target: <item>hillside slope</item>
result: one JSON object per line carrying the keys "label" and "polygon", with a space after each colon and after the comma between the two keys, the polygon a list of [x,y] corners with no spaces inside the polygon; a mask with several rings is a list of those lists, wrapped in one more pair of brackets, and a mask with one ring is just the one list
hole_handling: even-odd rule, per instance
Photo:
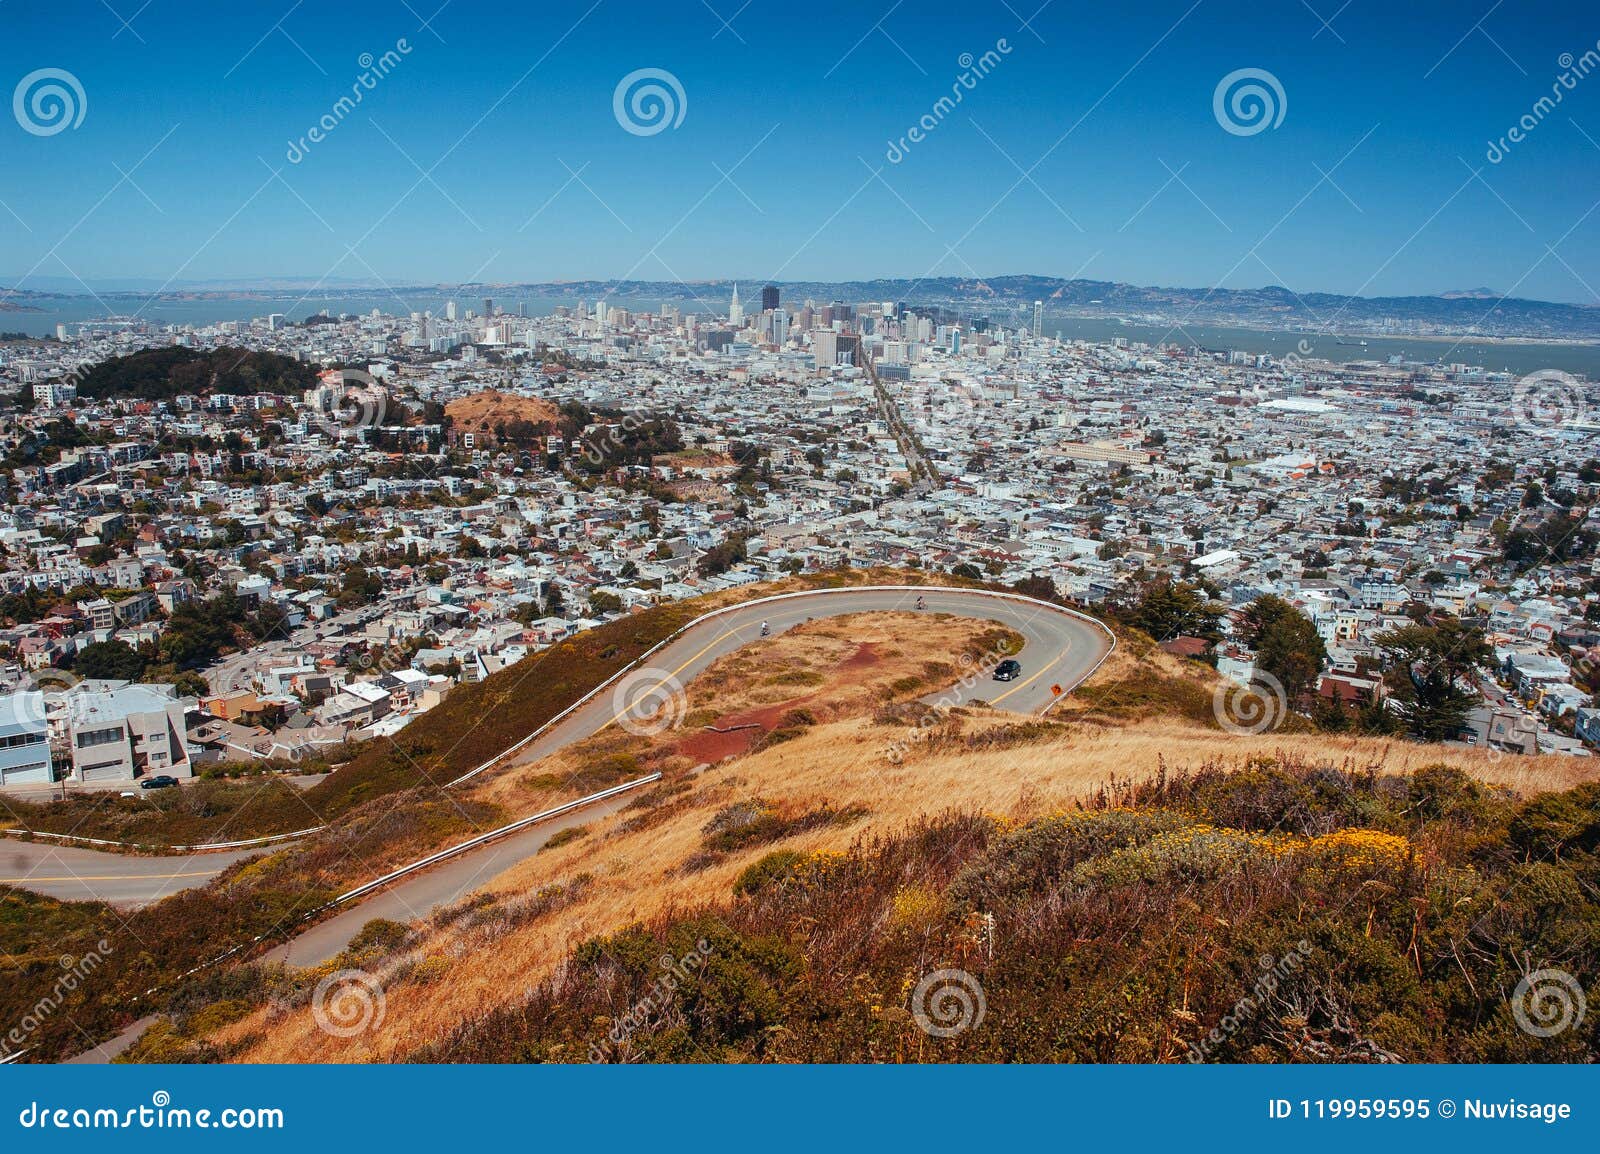
{"label": "hillside slope", "polygon": [[[976,706],[921,727],[922,707],[844,704],[779,727],[753,749],[697,772],[676,731],[651,739],[602,737],[479,787],[473,800],[504,807],[523,785],[622,756],[667,771],[667,781],[630,807],[492,880],[466,901],[411,926],[376,925],[336,963],[303,973],[245,968],[209,992],[195,990],[193,1013],[149,1038],[134,1056],[150,1060],[927,1060],[1481,1060],[1576,1060],[1596,1053],[1592,1031],[1540,1040],[1517,1029],[1508,998],[1525,971],[1542,966],[1593,975],[1597,943],[1595,786],[1581,784],[1593,771],[1570,759],[1505,759],[1474,750],[1304,733],[1238,736],[1207,726],[1214,676],[1155,653],[1124,652],[1047,722]],[[984,995],[985,1019],[944,1038],[917,1025],[922,978],[957,969]],[[787,647],[820,643],[802,635],[714,667],[703,686],[737,716],[753,670],[816,672],[816,660]],[[326,1030],[328,986],[354,980],[385,1009],[380,1025],[348,1034]],[[802,676],[768,708],[848,682],[838,663],[823,685]],[[866,618],[837,626],[855,646],[877,624]],[[934,1000],[946,1009],[974,1003],[971,989]],[[1258,1003],[1243,1026],[1229,1007],[1249,995]],[[1284,993],[1251,993],[1269,971]]]}

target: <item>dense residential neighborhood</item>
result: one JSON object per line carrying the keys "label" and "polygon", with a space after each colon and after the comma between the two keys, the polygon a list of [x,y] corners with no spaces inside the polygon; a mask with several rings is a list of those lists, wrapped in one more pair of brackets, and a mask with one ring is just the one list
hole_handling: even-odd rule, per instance
{"label": "dense residential neighborhood", "polygon": [[449,694],[565,637],[637,608],[794,572],[843,567],[906,566],[1014,586],[1099,612],[1116,612],[1161,583],[1199,591],[1216,626],[1155,639],[1246,684],[1261,674],[1243,617],[1263,597],[1279,598],[1310,621],[1322,645],[1312,677],[1287,704],[1317,718],[1382,716],[1396,661],[1381,639],[1446,617],[1480,629],[1489,646],[1472,707],[1448,738],[1512,753],[1590,753],[1600,742],[1599,462],[1588,385],[1562,373],[1518,379],[1465,365],[1315,360],[1167,345],[1061,342],[1040,329],[893,303],[781,303],[771,287],[761,298],[637,312],[602,299],[530,317],[486,299],[474,310],[240,321],[193,328],[112,318],[0,344],[0,390],[14,397],[0,430],[6,499],[0,513],[0,652],[5,660],[0,783],[114,783],[244,764],[317,766],[345,743],[392,734]]}

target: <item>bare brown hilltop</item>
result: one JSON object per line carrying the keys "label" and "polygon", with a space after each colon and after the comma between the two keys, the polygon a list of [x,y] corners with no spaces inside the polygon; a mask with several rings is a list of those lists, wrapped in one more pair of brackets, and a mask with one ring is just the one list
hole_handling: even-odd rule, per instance
{"label": "bare brown hilltop", "polygon": [[458,433],[472,433],[478,438],[499,440],[522,424],[534,426],[539,432],[553,431],[560,413],[554,404],[538,398],[518,396],[494,390],[487,390],[450,402],[446,407],[446,413]]}

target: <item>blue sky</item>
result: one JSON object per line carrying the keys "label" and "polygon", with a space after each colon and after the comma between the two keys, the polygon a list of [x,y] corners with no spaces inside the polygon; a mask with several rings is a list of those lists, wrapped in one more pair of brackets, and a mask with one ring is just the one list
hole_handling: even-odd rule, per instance
{"label": "blue sky", "polygon": [[[71,72],[86,96],[82,123],[44,136],[0,115],[0,276],[108,278],[373,277],[397,283],[604,278],[794,280],[1028,272],[1155,284],[1414,294],[1482,286],[1543,299],[1600,303],[1600,68],[1582,80],[1495,164],[1485,152],[1558,83],[1564,53],[1577,58],[1600,42],[1600,10],[1575,4],[1180,1],[1114,5],[1039,1],[784,3],[732,0],[491,5],[423,0],[332,3],[0,2],[0,76],[5,92],[42,67]],[[681,124],[648,136],[625,132],[612,111],[617,82],[641,67],[673,73],[687,97]],[[1271,73],[1286,96],[1282,122],[1250,136],[1225,131],[1212,111],[1218,81],[1246,67]],[[364,52],[378,56],[404,39],[410,51],[296,164],[285,155],[359,80]],[[959,81],[964,53],[978,57],[1004,40],[1009,50],[896,164],[885,153]]]}

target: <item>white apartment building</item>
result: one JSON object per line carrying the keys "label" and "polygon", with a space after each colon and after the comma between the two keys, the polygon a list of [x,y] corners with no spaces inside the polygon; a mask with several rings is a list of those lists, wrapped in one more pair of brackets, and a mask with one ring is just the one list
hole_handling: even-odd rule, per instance
{"label": "white apartment building", "polygon": [[161,773],[186,778],[194,774],[184,739],[184,705],[166,686],[132,685],[107,691],[68,693],[66,701],[67,728],[73,780],[86,782],[128,780]]}

